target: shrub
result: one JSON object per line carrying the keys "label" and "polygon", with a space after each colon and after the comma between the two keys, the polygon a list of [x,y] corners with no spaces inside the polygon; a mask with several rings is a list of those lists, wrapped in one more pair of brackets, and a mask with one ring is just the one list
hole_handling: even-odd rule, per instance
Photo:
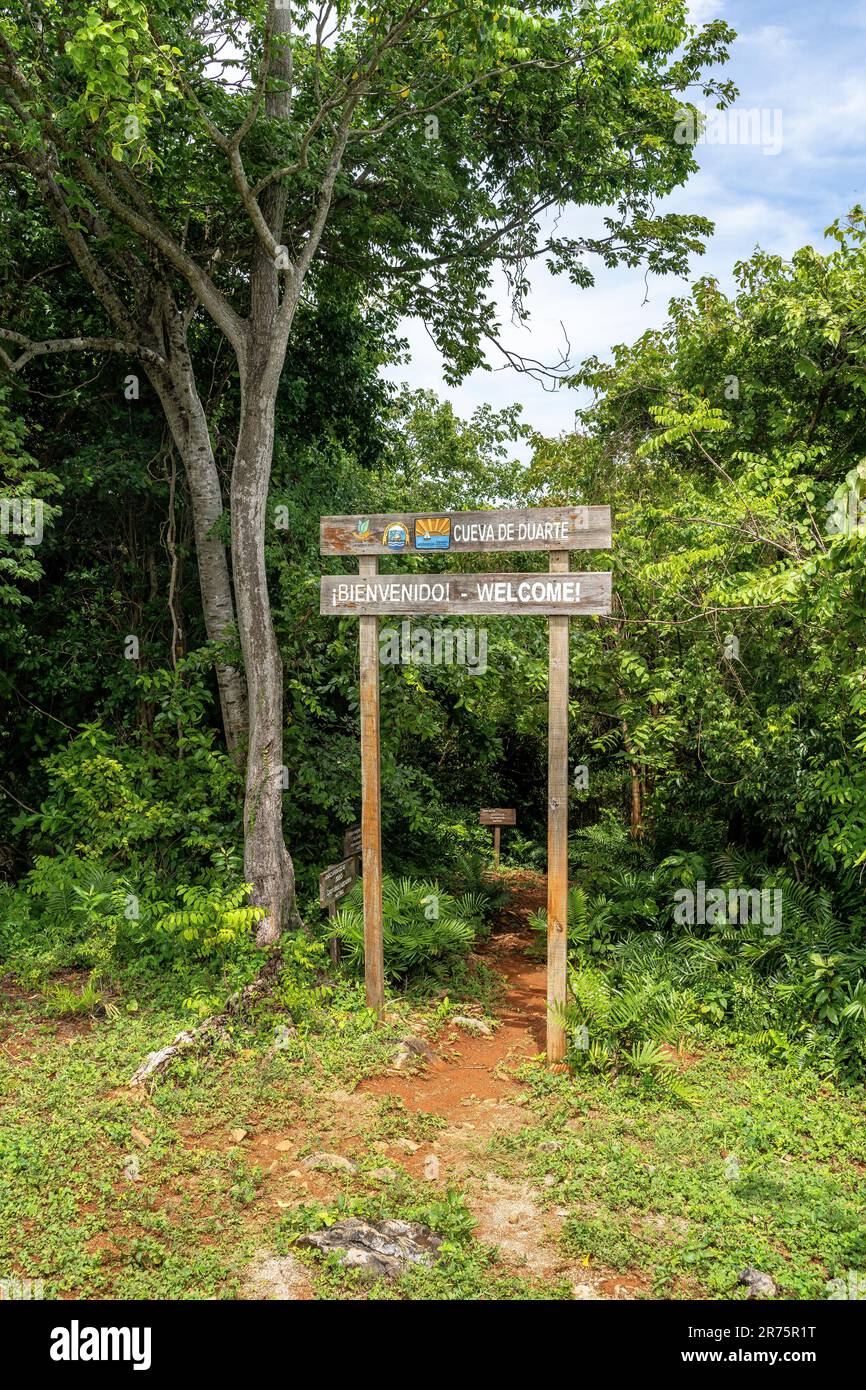
{"label": "shrub", "polygon": [[97,974],[107,971],[114,960],[119,937],[130,925],[124,916],[131,893],[127,881],[93,861],[72,855],[38,856],[24,883],[26,895],[10,895],[11,912],[3,927],[4,956],[10,965],[34,981],[65,968],[88,968]]}
{"label": "shrub", "polygon": [[[471,949],[484,924],[484,902],[477,894],[456,898],[442,890],[436,881],[383,878],[383,933],[385,974],[392,979],[404,979],[419,972],[441,973],[450,960],[463,955]],[[363,884],[357,883],[343,901],[341,908],[327,927],[328,934],[336,936],[341,944],[347,965],[356,970],[364,967]]]}
{"label": "shrub", "polygon": [[484,916],[491,916],[510,902],[512,894],[507,882],[491,873],[482,856],[464,856],[458,860],[450,881],[454,895],[462,899],[470,898],[478,903]]}
{"label": "shrub", "polygon": [[566,1031],[571,1065],[576,1068],[584,1066],[598,1070],[625,1071],[643,1079],[651,1079],[679,1099],[691,1101],[690,1092],[677,1080],[668,1046],[678,1041],[689,1026],[694,1012],[694,1002],[686,993],[673,990],[670,985],[649,975],[621,974],[618,978],[594,966],[580,965],[569,967],[569,1000],[565,1007],[555,1010]]}

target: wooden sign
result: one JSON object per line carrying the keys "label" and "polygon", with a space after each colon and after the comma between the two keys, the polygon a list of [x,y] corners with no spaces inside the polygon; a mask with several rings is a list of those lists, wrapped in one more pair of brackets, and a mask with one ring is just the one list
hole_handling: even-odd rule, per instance
{"label": "wooden sign", "polygon": [[[600,572],[570,574],[571,550],[606,548],[612,543],[609,507],[575,507],[464,513],[421,513],[321,518],[321,553],[358,556],[358,576],[323,576],[321,583],[321,614],[358,616],[359,622],[362,805],[361,844],[363,859],[365,978],[367,1005],[381,1015],[384,1007],[384,954],[382,897],[380,712],[378,614],[539,614],[548,616],[549,642],[547,1055],[550,1062],[561,1061],[567,1047],[561,1012],[566,998],[568,863],[568,711],[570,615],[608,615],[611,610],[611,574]],[[549,550],[548,573],[514,573],[380,576],[378,566],[379,555]],[[347,885],[336,892],[339,897],[355,882],[354,856],[329,869],[320,879],[321,900],[335,910],[335,881]],[[481,811],[480,822],[493,825],[496,863],[501,826],[516,823],[516,813],[504,807]],[[342,869],[343,880],[325,880]]]}
{"label": "wooden sign", "polygon": [[[336,915],[338,901],[348,893],[357,879],[358,858],[351,856],[329,867],[319,876],[319,893],[320,905],[327,908],[330,919]],[[330,942],[330,958],[335,967],[339,964],[340,956],[339,939],[335,935]]]}
{"label": "wooden sign", "polygon": [[343,841],[343,852],[344,858],[348,858],[362,855],[362,833],[360,824],[356,824],[345,831]]}
{"label": "wooden sign", "polygon": [[510,572],[472,575],[330,576],[321,577],[321,615],[344,616],[370,616],[380,614],[420,615],[425,614],[462,615],[606,615],[610,613],[612,576],[609,572],[568,573],[559,574]]}
{"label": "wooden sign", "polygon": [[338,863],[328,867],[319,877],[319,884],[320,906],[325,907],[331,907],[349,892],[357,878],[356,858],[352,857],[343,860]]}
{"label": "wooden sign", "polygon": [[611,546],[611,515],[609,506],[568,507],[467,512],[429,512],[323,517],[320,524],[320,550],[323,555],[376,556],[392,554],[408,554],[606,549]]}
{"label": "wooden sign", "polygon": [[491,825],[494,829],[493,837],[494,855],[494,869],[498,871],[500,860],[500,848],[501,826],[516,826],[516,810],[505,808],[492,808],[490,809],[482,809],[479,814],[479,823],[483,825]]}

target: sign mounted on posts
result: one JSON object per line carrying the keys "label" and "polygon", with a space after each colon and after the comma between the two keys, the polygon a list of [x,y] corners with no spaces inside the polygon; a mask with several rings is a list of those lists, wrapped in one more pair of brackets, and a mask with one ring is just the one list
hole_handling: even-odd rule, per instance
{"label": "sign mounted on posts", "polygon": [[516,810],[512,808],[490,808],[481,810],[479,814],[479,824],[493,826],[494,864],[494,869],[498,871],[500,860],[501,826],[516,826]]}
{"label": "sign mounted on posts", "polygon": [[[319,877],[319,895],[320,907],[327,908],[330,919],[336,915],[338,902],[350,891],[358,876],[358,859],[354,855],[326,868]],[[330,942],[330,957],[335,967],[339,962],[340,955],[338,938],[334,935]]]}
{"label": "sign mounted on posts", "polygon": [[374,556],[401,554],[513,552],[609,548],[611,543],[611,515],[608,506],[589,506],[450,513],[427,512],[325,517],[320,521],[320,550],[323,555]]}
{"label": "sign mounted on posts", "polygon": [[[357,617],[359,621],[362,792],[361,851],[363,855],[365,973],[367,1004],[381,1014],[384,1005],[381,828],[378,614],[465,614],[547,616],[549,633],[547,1057],[552,1062],[564,1057],[566,1044],[561,1018],[566,996],[567,898],[569,616],[608,616],[612,607],[612,576],[604,571],[570,572],[570,551],[610,548],[611,516],[607,505],[468,512],[429,512],[323,517],[320,523],[321,554],[358,558],[358,575],[326,575],[321,578],[320,610],[323,615]],[[455,573],[379,575],[378,556],[548,551],[548,572]],[[481,823],[493,825],[497,864],[500,826],[517,824],[515,810],[493,809],[480,812]]]}

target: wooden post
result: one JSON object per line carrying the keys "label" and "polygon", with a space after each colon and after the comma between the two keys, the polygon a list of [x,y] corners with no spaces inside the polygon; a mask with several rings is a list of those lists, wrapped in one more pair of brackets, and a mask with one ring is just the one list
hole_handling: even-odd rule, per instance
{"label": "wooden post", "polygon": [[[330,958],[333,965],[337,967],[340,961],[340,945],[339,940],[334,934],[330,941]],[[329,919],[333,919],[336,915],[337,909],[337,904],[333,900],[328,906],[328,911]]]}
{"label": "wooden post", "polygon": [[[568,859],[568,710],[569,688],[569,616],[549,617],[549,736],[548,759],[548,924],[547,947],[547,1057],[549,1062],[562,1061],[566,1051],[565,1030],[561,1020],[551,1013],[551,1006],[564,1007],[566,998]],[[569,571],[569,552],[555,551],[550,553],[549,566],[551,572],[561,573]]]}
{"label": "wooden post", "polygon": [[[379,677],[378,618],[373,615],[359,618],[361,753],[362,789],[362,840],[366,1000],[369,1007],[381,1015],[384,1005],[384,976],[382,902],[381,819]],[[367,577],[378,574],[378,559],[374,556],[360,556],[359,574]]]}
{"label": "wooden post", "polygon": [[494,869],[498,872],[500,859],[500,837],[501,829],[498,824],[494,828]]}

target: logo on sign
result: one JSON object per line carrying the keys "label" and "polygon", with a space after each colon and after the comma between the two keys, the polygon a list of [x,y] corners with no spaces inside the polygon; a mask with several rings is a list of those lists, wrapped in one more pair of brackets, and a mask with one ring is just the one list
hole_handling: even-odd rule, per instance
{"label": "logo on sign", "polygon": [[415,542],[417,550],[446,550],[450,548],[451,534],[451,523],[449,518],[417,519],[415,526]]}
{"label": "logo on sign", "polygon": [[359,538],[366,540],[371,539],[371,530],[369,520],[364,518],[359,518],[357,522],[356,533]]}
{"label": "logo on sign", "polygon": [[401,523],[396,523],[387,527],[383,536],[383,543],[388,549],[396,551],[404,549],[409,540],[409,535],[407,527]]}

